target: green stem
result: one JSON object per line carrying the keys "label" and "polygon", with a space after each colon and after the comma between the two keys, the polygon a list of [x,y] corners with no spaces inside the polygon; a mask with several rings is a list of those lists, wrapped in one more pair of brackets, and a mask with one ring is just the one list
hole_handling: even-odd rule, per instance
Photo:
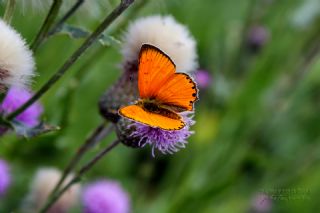
{"label": "green stem", "polygon": [[54,1],[44,22],[41,28],[31,46],[31,49],[35,52],[46,37],[51,27],[57,16],[59,11],[62,4],[62,0],[54,0]]}
{"label": "green stem", "polygon": [[25,110],[41,97],[53,86],[80,57],[100,36],[107,27],[132,4],[135,0],[122,0],[120,4],[115,8],[97,28],[84,42],[63,65],[47,82],[36,94],[23,105],[15,111],[9,115],[6,119],[11,120],[17,116]]}
{"label": "green stem", "polygon": [[74,178],[70,181],[59,191],[49,198],[47,202],[44,206],[39,212],[39,213],[43,213],[47,212],[56,201],[74,184],[80,181],[83,175],[87,172],[103,157],[121,142],[118,140],[117,140],[112,143],[106,148],[96,155],[95,157],[82,167],[81,168]]}
{"label": "green stem", "polygon": [[15,0],[9,0],[6,6],[6,7],[3,19],[9,24],[10,24],[14,13],[16,2]]}

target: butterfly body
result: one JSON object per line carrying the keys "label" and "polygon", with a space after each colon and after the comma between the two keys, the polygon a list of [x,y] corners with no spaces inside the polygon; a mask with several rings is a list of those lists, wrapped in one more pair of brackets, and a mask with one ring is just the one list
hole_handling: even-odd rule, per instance
{"label": "butterfly body", "polygon": [[173,110],[170,106],[162,105],[161,103],[157,103],[157,101],[155,100],[139,100],[137,104],[137,105],[141,107],[146,111],[152,113],[158,114],[174,119],[180,119],[181,117],[180,115],[176,113],[174,109]]}
{"label": "butterfly body", "polygon": [[174,64],[170,57],[154,46],[148,44],[144,44],[141,49],[139,58],[138,79],[138,84],[140,96],[140,99],[131,105],[123,107],[119,110],[119,114],[133,120],[156,128],[160,128],[166,130],[179,130],[185,126],[182,116],[177,113],[188,111],[192,111],[194,102],[197,100],[198,91],[195,83],[190,76],[184,73],[176,73]]}

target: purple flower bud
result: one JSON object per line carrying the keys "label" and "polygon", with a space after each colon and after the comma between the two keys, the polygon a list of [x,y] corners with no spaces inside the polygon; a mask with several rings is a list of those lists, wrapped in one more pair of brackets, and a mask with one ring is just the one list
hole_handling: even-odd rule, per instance
{"label": "purple flower bud", "polygon": [[0,159],[0,197],[4,195],[5,195],[6,192],[9,186],[10,186],[11,180],[10,170],[8,164],[7,165],[6,161]]}
{"label": "purple flower bud", "polygon": [[83,212],[86,213],[130,213],[130,201],[127,193],[123,189],[118,182],[109,180],[101,180],[96,182],[92,183],[85,187],[84,192],[83,190],[82,200],[84,208]]}
{"label": "purple flower bud", "polygon": [[[5,98],[1,104],[0,107],[0,113],[6,115],[7,115],[19,108],[22,105],[33,96],[32,95],[31,93],[25,89],[12,87],[8,92]],[[43,111],[42,107],[39,103],[35,103],[32,105],[19,115],[15,118],[19,121],[30,127],[33,127],[39,124],[39,118]]]}
{"label": "purple flower bud", "polygon": [[209,72],[205,70],[198,70],[197,72],[196,70],[195,76],[195,80],[196,82],[198,87],[203,89],[207,88],[211,85],[212,81],[212,78]]}
{"label": "purple flower bud", "polygon": [[269,38],[269,33],[267,29],[265,27],[261,26],[253,26],[249,31],[247,39],[247,43],[249,48],[252,52],[256,52],[260,51],[263,46],[265,45]]}
{"label": "purple flower bud", "polygon": [[100,98],[99,105],[100,114],[106,119],[116,124],[120,118],[118,111],[120,107],[137,100],[139,96],[137,77],[138,78],[138,67],[137,62],[128,62],[123,65],[123,69],[124,71],[122,75],[116,83],[110,88],[106,91],[104,95]]}

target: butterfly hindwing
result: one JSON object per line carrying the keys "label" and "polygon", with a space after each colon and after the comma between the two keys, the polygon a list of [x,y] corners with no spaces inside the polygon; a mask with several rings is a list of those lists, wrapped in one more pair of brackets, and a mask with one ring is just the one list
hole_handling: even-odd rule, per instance
{"label": "butterfly hindwing", "polygon": [[179,111],[192,111],[194,102],[198,99],[197,94],[198,94],[198,90],[196,84],[191,78],[190,76],[184,73],[175,73],[172,77],[168,79],[158,92],[155,98],[163,104],[168,106],[175,107],[181,110],[177,110]]}
{"label": "butterfly hindwing", "polygon": [[141,123],[146,124],[152,127],[155,127],[160,128],[166,130],[178,130],[184,127],[185,125],[180,116],[176,118],[168,117],[168,116],[147,111],[140,106],[136,105],[131,105],[123,107],[119,110],[120,115]]}

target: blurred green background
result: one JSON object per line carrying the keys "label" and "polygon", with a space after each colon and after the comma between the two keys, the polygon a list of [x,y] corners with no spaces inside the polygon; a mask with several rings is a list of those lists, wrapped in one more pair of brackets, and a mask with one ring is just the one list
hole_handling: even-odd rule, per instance
{"label": "blurred green background", "polygon": [[[170,14],[188,27],[198,43],[198,49],[200,68],[207,70],[211,73],[213,81],[210,87],[200,91],[200,99],[196,106],[194,134],[189,140],[188,147],[173,155],[151,157],[151,148],[136,149],[120,146],[111,152],[87,174],[84,183],[101,178],[118,179],[130,194],[134,212],[259,212],[255,206],[257,196],[263,192],[271,200],[270,208],[264,208],[265,212],[317,212],[320,208],[320,142],[320,3],[316,0],[182,0],[160,0],[138,1],[111,27],[110,34],[120,40],[127,24],[139,17],[157,14]],[[83,141],[102,121],[97,104],[101,95],[120,75],[121,56],[119,52],[120,45],[102,46],[97,42],[72,68],[64,78],[41,99],[45,107],[44,118],[48,123],[61,126],[61,131],[26,140],[10,135],[0,138],[0,156],[12,165],[13,183],[7,196],[0,201],[0,212],[10,212],[17,208],[28,191],[32,176],[39,167],[48,166],[63,168]],[[38,74],[33,83],[34,90],[40,88],[82,42],[63,35],[57,35],[47,40],[35,54]],[[46,15],[46,10],[42,11],[16,9],[12,24],[30,44]],[[92,30],[99,22],[119,1],[105,1],[109,2],[99,17],[75,16],[68,23]],[[250,33],[256,27],[263,28],[268,36],[258,45],[250,43]],[[85,160],[89,159],[116,136],[111,135],[89,153]],[[80,204],[73,210],[78,213]],[[0,15],[5,10],[1,4]]]}

